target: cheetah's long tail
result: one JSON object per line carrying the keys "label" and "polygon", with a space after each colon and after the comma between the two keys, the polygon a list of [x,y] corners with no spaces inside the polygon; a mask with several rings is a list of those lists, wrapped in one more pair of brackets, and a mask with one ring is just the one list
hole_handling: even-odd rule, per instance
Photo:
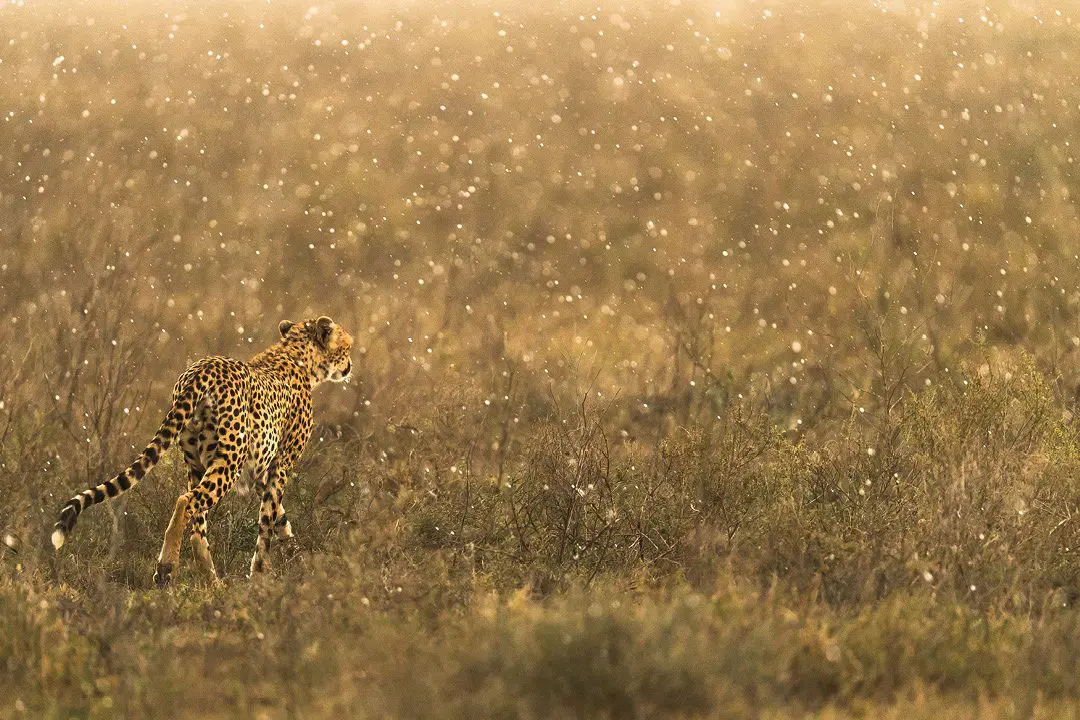
{"label": "cheetah's long tail", "polygon": [[154,437],[136,460],[126,469],[114,477],[96,486],[87,489],[71,498],[61,510],[51,537],[52,544],[57,550],[61,548],[74,527],[81,512],[90,506],[119,495],[134,486],[156,465],[160,458],[187,424],[197,401],[197,390],[193,383],[187,381],[182,377],[175,390],[173,404]]}

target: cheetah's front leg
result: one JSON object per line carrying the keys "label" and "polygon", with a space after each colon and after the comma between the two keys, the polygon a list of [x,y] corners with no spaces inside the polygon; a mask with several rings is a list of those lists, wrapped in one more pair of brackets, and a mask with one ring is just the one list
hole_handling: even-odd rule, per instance
{"label": "cheetah's front leg", "polygon": [[276,533],[282,539],[293,537],[291,525],[285,515],[281,500],[287,479],[286,473],[275,465],[270,470],[264,488],[260,510],[259,527],[260,534],[251,563],[250,575],[269,570],[269,553],[272,533]]}

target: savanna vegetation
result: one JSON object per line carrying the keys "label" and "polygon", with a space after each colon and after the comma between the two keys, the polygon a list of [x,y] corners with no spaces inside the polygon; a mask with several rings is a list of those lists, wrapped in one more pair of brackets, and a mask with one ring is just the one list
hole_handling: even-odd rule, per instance
{"label": "savanna vegetation", "polygon": [[[0,718],[73,717],[1067,717],[1080,715],[1080,460],[1075,413],[1080,374],[1080,170],[1075,163],[1080,41],[1076,3],[635,2],[610,6],[570,3],[38,3],[17,1],[0,6]],[[296,539],[274,544],[271,572],[245,578],[257,531],[256,500],[232,495],[211,513],[210,542],[224,584],[205,584],[185,545],[180,576],[165,592],[152,587],[156,551],[186,470],[173,453],[133,492],[87,512],[59,554],[47,541],[57,510],[71,494],[126,466],[158,426],[175,376],[204,354],[250,355],[276,339],[277,321],[328,314],[356,335],[354,381],[317,391],[315,437],[286,494]]]}

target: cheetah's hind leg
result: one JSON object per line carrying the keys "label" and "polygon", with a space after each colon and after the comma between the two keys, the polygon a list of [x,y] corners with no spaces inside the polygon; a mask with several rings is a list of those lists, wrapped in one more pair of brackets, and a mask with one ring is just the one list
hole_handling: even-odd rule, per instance
{"label": "cheetah's hind leg", "polygon": [[177,499],[173,514],[165,534],[162,547],[158,557],[158,563],[154,578],[155,584],[160,588],[165,588],[178,573],[181,538],[191,517],[192,492],[188,491]]}
{"label": "cheetah's hind leg", "polygon": [[209,581],[213,584],[219,584],[220,580],[216,572],[213,560],[211,555],[207,538],[207,517],[205,512],[195,516],[192,520],[192,531],[190,537],[190,542],[193,552]]}

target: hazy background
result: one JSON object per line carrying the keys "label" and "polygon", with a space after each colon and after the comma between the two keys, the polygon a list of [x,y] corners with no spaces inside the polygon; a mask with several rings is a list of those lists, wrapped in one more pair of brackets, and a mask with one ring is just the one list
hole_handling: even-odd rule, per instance
{"label": "hazy background", "polygon": [[[642,717],[674,713],[855,712],[869,702],[926,714],[956,711],[977,696],[1002,715],[1076,697],[1077,571],[1075,408],[1080,353],[1077,132],[1080,115],[1080,5],[1069,3],[672,2],[582,3],[6,3],[0,7],[0,533],[0,621],[14,629],[0,678],[32,713],[152,713],[166,697],[219,692],[221,713],[543,716],[548,713]],[[300,539],[278,561],[280,575],[244,584],[257,519],[251,500],[230,499],[211,518],[211,547],[230,586],[205,591],[188,567],[176,592],[147,595],[157,545],[184,474],[172,458],[125,500],[89,512],[59,557],[42,540],[65,498],[127,464],[160,422],[174,379],[192,361],[209,353],[248,357],[275,340],[277,322],[324,314],[354,332],[356,379],[316,393],[317,432],[287,503]],[[249,645],[256,630],[277,648],[269,686]],[[224,615],[231,649],[197,640]],[[420,658],[406,666],[378,649],[402,642]],[[579,651],[545,645],[550,623]],[[102,621],[99,606],[127,608]]]}
{"label": "hazy background", "polygon": [[17,362],[29,346],[65,370],[78,366],[80,346],[139,340],[154,361],[157,404],[187,361],[208,353],[248,354],[273,341],[277,320],[327,312],[356,332],[363,378],[350,401],[328,396],[338,415],[368,398],[377,414],[401,381],[427,393],[456,373],[482,377],[510,366],[548,377],[571,397],[585,387],[625,396],[682,393],[712,372],[733,388],[761,382],[777,410],[795,420],[813,409],[822,377],[866,390],[863,352],[875,342],[863,326],[885,316],[888,333],[927,359],[926,377],[952,369],[980,346],[1028,348],[1067,392],[1075,383],[1077,276],[1073,118],[1077,110],[1072,19],[1063,11],[957,4],[889,12],[866,5],[654,4],[626,7],[421,4],[119,5],[4,7],[0,299],[11,322],[3,353]]}

